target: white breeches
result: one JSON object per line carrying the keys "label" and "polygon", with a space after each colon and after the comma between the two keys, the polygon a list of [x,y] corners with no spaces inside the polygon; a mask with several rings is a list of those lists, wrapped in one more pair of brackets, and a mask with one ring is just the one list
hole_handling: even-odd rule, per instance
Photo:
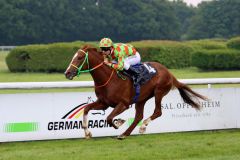
{"label": "white breeches", "polygon": [[135,65],[141,62],[141,58],[139,53],[137,51],[136,54],[128,57],[126,59],[125,57],[124,64],[124,69],[127,70],[129,69],[131,65]]}

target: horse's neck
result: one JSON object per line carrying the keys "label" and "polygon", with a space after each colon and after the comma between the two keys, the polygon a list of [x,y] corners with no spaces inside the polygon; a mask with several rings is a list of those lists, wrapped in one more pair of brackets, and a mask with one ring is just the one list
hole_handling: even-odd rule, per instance
{"label": "horse's neck", "polygon": [[[92,71],[90,73],[93,79],[96,86],[100,86],[106,83],[110,77],[112,72],[112,69],[106,65],[104,64],[102,65],[96,69],[95,69]],[[90,60],[90,67],[93,68],[102,63],[103,62],[100,58],[94,57],[92,57],[94,58]]]}

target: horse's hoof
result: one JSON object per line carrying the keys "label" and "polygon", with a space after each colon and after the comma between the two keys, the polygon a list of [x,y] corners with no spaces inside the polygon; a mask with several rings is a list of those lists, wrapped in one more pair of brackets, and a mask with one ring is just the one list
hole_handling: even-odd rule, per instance
{"label": "horse's hoof", "polygon": [[146,131],[146,127],[140,127],[139,132],[140,134],[144,134]]}
{"label": "horse's hoof", "polygon": [[117,119],[119,120],[115,121],[115,123],[114,123],[117,128],[118,128],[124,124],[125,122],[125,120],[121,119]]}
{"label": "horse's hoof", "polygon": [[119,140],[123,140],[127,137],[124,135],[120,135],[116,138]]}
{"label": "horse's hoof", "polygon": [[120,126],[124,124],[125,122],[125,120],[121,119],[119,119],[118,122]]}
{"label": "horse's hoof", "polygon": [[91,139],[92,137],[92,133],[91,132],[87,132],[89,133],[85,134],[85,139]]}
{"label": "horse's hoof", "polygon": [[114,124],[112,124],[112,125],[114,129],[118,129],[119,127]]}

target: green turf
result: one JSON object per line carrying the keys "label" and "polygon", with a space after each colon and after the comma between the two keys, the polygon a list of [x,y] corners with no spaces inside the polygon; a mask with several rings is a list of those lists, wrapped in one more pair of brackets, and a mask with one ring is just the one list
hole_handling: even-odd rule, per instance
{"label": "green turf", "polygon": [[240,78],[240,70],[228,71],[204,71],[199,69],[195,67],[189,67],[191,68],[179,69],[170,69],[170,70],[177,78],[182,79],[202,78]]}
{"label": "green turf", "polygon": [[[8,72],[0,72],[0,82],[40,82],[57,81],[70,81],[66,79],[63,73],[13,73],[6,71]],[[75,77],[73,81],[88,81],[92,80],[91,76],[88,74],[83,74],[79,76],[81,77]]]}
{"label": "green turf", "polygon": [[[35,82],[54,81],[68,81],[65,77],[63,73],[12,73],[6,70],[4,71],[0,71],[0,82]],[[170,70],[177,78],[182,79],[201,78],[240,78],[240,71],[213,71],[203,72],[197,69],[198,68],[190,67],[192,68],[178,69],[170,69]],[[75,76],[74,81],[85,81],[92,80],[91,76],[88,74],[83,74],[79,76],[81,77],[76,77]]]}
{"label": "green turf", "polygon": [[63,140],[23,142],[5,143],[0,144],[0,160],[30,160],[34,159],[41,160],[64,160],[68,159],[73,160],[114,160],[118,159],[125,160],[156,160],[160,159],[167,160],[236,160],[240,159],[240,129],[236,130],[215,131],[190,132],[176,133],[169,133],[149,135],[131,136],[126,139],[121,141],[117,140],[112,137],[100,138],[94,138],[90,140],[81,139]]}

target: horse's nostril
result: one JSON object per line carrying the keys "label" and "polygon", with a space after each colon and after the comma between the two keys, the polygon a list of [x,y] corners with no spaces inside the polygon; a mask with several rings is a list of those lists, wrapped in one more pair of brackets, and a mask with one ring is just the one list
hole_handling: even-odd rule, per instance
{"label": "horse's nostril", "polygon": [[70,80],[74,79],[73,78],[72,72],[66,72],[64,73],[66,78]]}
{"label": "horse's nostril", "polygon": [[69,73],[71,72],[64,72],[65,77],[68,78],[70,74]]}

